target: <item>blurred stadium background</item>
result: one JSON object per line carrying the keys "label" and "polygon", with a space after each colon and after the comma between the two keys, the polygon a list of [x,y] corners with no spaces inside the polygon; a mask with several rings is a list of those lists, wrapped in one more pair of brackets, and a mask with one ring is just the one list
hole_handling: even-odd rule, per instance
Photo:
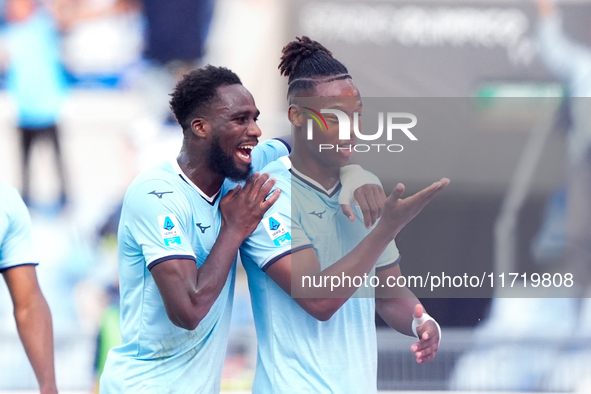
{"label": "blurred stadium background", "polygon": [[[55,203],[58,194],[50,147],[38,145],[33,150],[31,200],[34,246],[41,262],[37,273],[53,314],[58,386],[63,392],[88,393],[94,389],[97,334],[106,308],[113,302],[109,289],[116,283],[116,248],[112,239],[113,219],[126,188],[137,172],[177,153],[180,143],[180,129],[169,123],[156,121],[147,110],[140,82],[147,68],[141,52],[146,29],[139,1],[121,11],[118,0],[77,0],[91,11],[62,33],[61,51],[72,88],[60,120],[63,157],[66,167],[69,196],[65,208]],[[566,88],[541,64],[536,43],[537,10],[534,1],[506,0],[300,0],[216,0],[211,28],[201,64],[223,65],[235,71],[255,98],[261,112],[260,125],[265,139],[290,132],[285,114],[285,83],[276,70],[282,46],[295,36],[307,35],[325,44],[347,67],[364,97],[463,98],[468,102],[508,97],[563,97]],[[560,115],[558,99],[555,114],[542,104],[524,119],[503,130],[441,130],[436,151],[419,151],[413,156],[396,156],[387,172],[394,175],[386,190],[400,180],[411,190],[446,175],[454,181],[449,189],[408,226],[398,239],[405,272],[413,272],[412,261],[436,261],[442,267],[452,266],[458,261],[473,262],[489,273],[500,264],[512,272],[532,272],[562,261],[561,239],[536,249],[550,199],[565,182],[565,132],[554,118]],[[443,340],[436,360],[417,366],[409,349],[413,341],[385,328],[379,320],[379,390],[437,390],[529,392],[591,392],[591,305],[584,299],[582,319],[578,319],[573,299],[425,298],[422,302],[443,327]],[[224,380],[226,389],[249,391],[256,349],[246,281],[240,276]],[[8,293],[2,280],[0,294],[0,392],[26,393],[37,385],[16,333]],[[21,187],[21,156],[14,105],[5,90],[0,90],[0,179]],[[567,34],[581,43],[591,44],[591,1],[559,1]],[[499,100],[486,107],[498,121],[506,115]],[[494,230],[504,216],[510,222],[502,231]],[[539,128],[542,117],[547,127]]]}

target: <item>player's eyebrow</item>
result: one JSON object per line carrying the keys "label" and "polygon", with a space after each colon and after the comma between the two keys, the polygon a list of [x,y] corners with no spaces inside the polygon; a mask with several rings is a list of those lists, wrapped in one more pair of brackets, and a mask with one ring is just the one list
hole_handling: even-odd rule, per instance
{"label": "player's eyebrow", "polygon": [[[234,118],[242,116],[248,116],[252,114],[253,114],[253,112],[249,110],[240,110],[236,112],[235,112],[230,115],[230,118]],[[260,111],[258,109],[254,112],[254,116],[255,118],[259,116],[260,115]]]}

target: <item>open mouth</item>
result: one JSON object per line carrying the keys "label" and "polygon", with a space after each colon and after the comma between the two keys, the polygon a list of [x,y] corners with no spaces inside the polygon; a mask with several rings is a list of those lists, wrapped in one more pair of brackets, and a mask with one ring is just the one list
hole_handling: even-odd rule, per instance
{"label": "open mouth", "polygon": [[251,158],[251,153],[254,148],[254,145],[241,145],[236,149],[236,153],[239,158],[247,162],[250,162]]}

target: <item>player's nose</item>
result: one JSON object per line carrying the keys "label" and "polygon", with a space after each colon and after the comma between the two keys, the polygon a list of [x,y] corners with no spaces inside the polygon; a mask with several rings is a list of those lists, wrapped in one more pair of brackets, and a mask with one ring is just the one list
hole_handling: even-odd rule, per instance
{"label": "player's nose", "polygon": [[250,125],[247,131],[247,134],[252,137],[258,138],[261,137],[262,133],[257,123],[253,121]]}

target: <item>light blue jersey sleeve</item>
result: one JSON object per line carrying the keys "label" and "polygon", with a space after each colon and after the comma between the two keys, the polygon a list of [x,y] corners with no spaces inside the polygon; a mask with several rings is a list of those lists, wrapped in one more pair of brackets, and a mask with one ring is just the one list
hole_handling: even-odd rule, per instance
{"label": "light blue jersey sleeve", "polygon": [[289,191],[290,185],[284,178],[276,177],[277,181],[275,188],[281,188],[281,194],[279,198],[269,210],[265,214],[263,218],[257,227],[253,232],[243,243],[240,249],[241,255],[246,255],[260,268],[264,271],[275,262],[292,252],[292,238],[291,199]]}
{"label": "light blue jersey sleeve", "polygon": [[121,224],[124,228],[119,230],[123,235],[119,242],[125,242],[130,248],[125,250],[139,249],[144,257],[148,269],[153,268],[156,264],[171,259],[196,259],[190,240],[187,235],[189,227],[193,225],[190,203],[185,196],[166,181],[158,179],[141,182],[136,185],[126,197],[124,207],[125,217],[122,217]]}
{"label": "light blue jersey sleeve", "polygon": [[400,255],[394,240],[392,240],[378,259],[374,267],[381,269],[398,264],[400,261]]}
{"label": "light blue jersey sleeve", "polygon": [[254,149],[252,155],[252,166],[254,171],[261,171],[264,167],[278,159],[289,154],[290,149],[286,142],[278,139],[270,139],[258,144]]}
{"label": "light blue jersey sleeve", "polygon": [[27,209],[20,195],[16,189],[6,184],[0,184],[0,205],[2,205],[0,213],[0,272],[21,265],[38,265],[31,252],[31,220]]}
{"label": "light blue jersey sleeve", "polygon": [[[253,161],[251,163],[253,172],[257,172],[264,173],[263,169],[280,158],[288,155],[290,151],[289,145],[284,141],[277,139],[270,139],[258,144],[254,149],[251,156]],[[239,184],[244,184],[244,182],[236,182],[229,179],[226,179],[223,184],[222,191],[222,196],[234,188]]]}

